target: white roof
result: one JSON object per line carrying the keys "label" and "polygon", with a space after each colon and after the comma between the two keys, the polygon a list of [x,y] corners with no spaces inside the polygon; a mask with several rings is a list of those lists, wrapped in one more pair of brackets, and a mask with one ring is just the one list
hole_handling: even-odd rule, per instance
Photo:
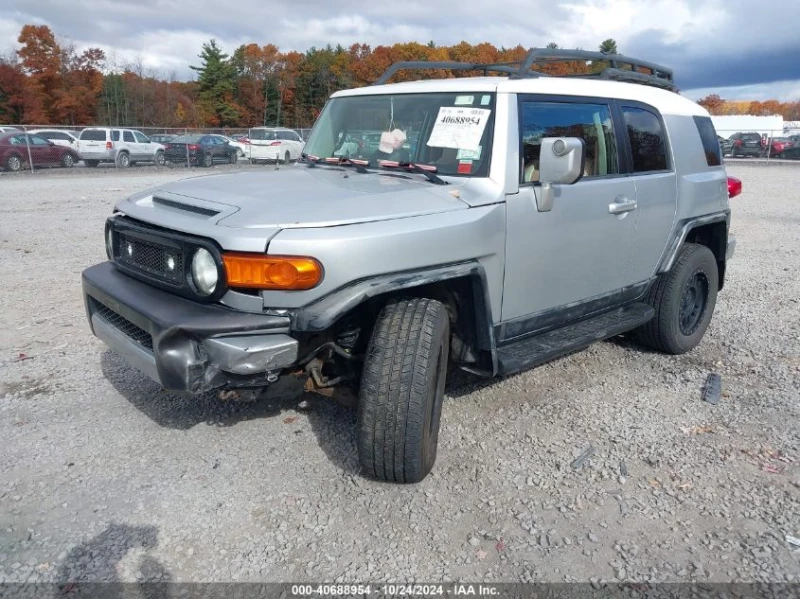
{"label": "white roof", "polygon": [[466,77],[429,80],[422,80],[365,87],[337,92],[331,97],[433,92],[483,92],[539,94],[574,96],[590,96],[638,101],[651,105],[664,114],[694,116],[708,116],[709,112],[693,101],[673,92],[641,84],[576,78],[542,77],[515,79],[503,77]]}

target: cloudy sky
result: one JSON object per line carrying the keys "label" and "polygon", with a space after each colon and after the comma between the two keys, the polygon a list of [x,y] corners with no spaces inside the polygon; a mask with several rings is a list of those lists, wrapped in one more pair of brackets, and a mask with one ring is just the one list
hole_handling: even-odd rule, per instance
{"label": "cloudy sky", "polygon": [[361,42],[374,46],[402,41],[418,41],[449,45],[464,40],[473,43],[487,41],[499,46],[542,46],[553,40],[561,46],[594,49],[605,38],[615,38],[622,53],[670,66],[684,94],[696,98],[714,91],[728,99],[800,100],[800,1],[794,0],[506,0],[494,3],[471,0],[405,0],[374,2],[367,0],[191,0],[1,0],[0,5],[0,54],[14,50],[20,27],[26,23],[45,24],[77,46],[99,46],[118,61],[141,59],[145,66],[183,79],[193,76],[187,65],[197,63],[196,57],[203,42],[214,37],[229,53],[242,43],[274,43],[283,50],[306,50],[310,47]]}

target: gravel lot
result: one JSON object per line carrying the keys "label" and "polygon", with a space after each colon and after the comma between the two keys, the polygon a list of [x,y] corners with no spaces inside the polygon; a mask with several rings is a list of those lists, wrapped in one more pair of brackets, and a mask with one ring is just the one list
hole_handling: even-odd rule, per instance
{"label": "gravel lot", "polygon": [[[0,277],[4,287],[0,347],[0,581],[122,580],[221,581],[415,580],[554,581],[800,581],[800,550],[785,539],[800,536],[800,215],[800,166],[735,164],[728,171],[744,180],[745,194],[732,200],[738,247],[709,332],[698,350],[679,358],[643,351],[623,340],[609,341],[545,366],[486,385],[465,378],[451,386],[444,408],[438,463],[426,481],[410,488],[377,483],[358,474],[353,412],[316,397],[300,398],[279,390],[257,404],[241,405],[172,396],[126,365],[88,332],[80,293],[80,271],[104,258],[103,223],[116,199],[144,187],[187,176],[187,172],[142,170],[4,177],[0,181]],[[717,406],[701,402],[701,387],[710,371],[722,374],[724,396]],[[577,471],[570,463],[591,445],[596,453]]]}

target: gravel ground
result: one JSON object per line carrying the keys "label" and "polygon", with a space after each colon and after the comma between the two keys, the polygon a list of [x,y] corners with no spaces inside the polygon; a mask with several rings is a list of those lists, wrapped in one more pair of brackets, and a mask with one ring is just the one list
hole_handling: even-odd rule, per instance
{"label": "gravel ground", "polygon": [[[373,482],[358,474],[353,412],[316,397],[299,398],[280,389],[253,405],[227,404],[210,398],[188,399],[170,395],[127,366],[89,333],[80,295],[80,270],[104,258],[103,223],[116,199],[144,187],[186,176],[186,171],[139,170],[0,179],[0,275],[5,292],[0,327],[0,581],[133,580],[210,581],[396,580],[571,581],[800,581],[800,550],[785,539],[800,532],[800,167],[735,165],[728,171],[744,180],[745,194],[732,200],[738,247],[709,332],[697,350],[679,358],[643,351],[623,340],[613,340],[536,369],[489,384],[465,380],[451,386],[444,408],[437,466],[422,484],[406,487]],[[701,387],[711,370],[723,375],[723,398],[717,406],[701,402]],[[579,470],[570,464],[590,446],[596,451]]]}

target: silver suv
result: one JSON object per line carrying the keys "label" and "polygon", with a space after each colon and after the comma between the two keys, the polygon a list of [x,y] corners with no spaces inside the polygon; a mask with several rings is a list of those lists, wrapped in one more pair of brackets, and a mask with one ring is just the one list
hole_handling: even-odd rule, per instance
{"label": "silver suv", "polygon": [[102,163],[114,163],[117,167],[124,168],[134,165],[138,162],[151,162],[160,166],[164,164],[164,146],[151,140],[141,132],[133,129],[92,127],[83,129],[80,134],[78,144],[78,153],[88,167],[95,167]]}
{"label": "silver suv", "polygon": [[[198,394],[214,390],[226,397],[250,398],[282,377],[302,377],[307,390],[357,404],[357,446],[364,472],[379,479],[407,483],[421,481],[434,465],[445,382],[453,366],[487,378],[514,373],[625,332],[644,345],[674,355],[695,349],[709,325],[735,244],[729,233],[729,196],[739,193],[741,182],[726,176],[713,124],[706,109],[674,92],[669,69],[629,58],[578,51],[531,51],[519,65],[404,63],[392,66],[374,86],[335,93],[319,116],[298,164],[283,169],[191,178],[144,191],[118,203],[105,228],[108,261],[83,271],[86,311],[94,334],[167,389]],[[531,65],[553,59],[602,61],[613,66],[583,78],[539,77]],[[385,83],[400,68],[481,69],[501,76]],[[378,144],[355,144],[347,158],[336,154],[342,142],[379,130]]]}

